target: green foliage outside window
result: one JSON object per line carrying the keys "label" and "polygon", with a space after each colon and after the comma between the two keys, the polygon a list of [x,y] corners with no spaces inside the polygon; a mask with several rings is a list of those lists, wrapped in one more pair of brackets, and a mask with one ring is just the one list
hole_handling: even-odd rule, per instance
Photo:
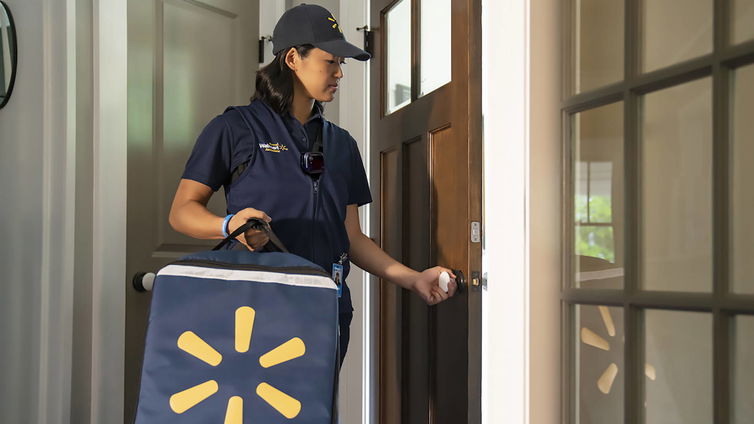
{"label": "green foliage outside window", "polygon": [[575,217],[576,221],[575,242],[576,254],[604,259],[614,263],[615,259],[613,229],[612,225],[589,225],[593,224],[611,224],[612,218],[611,199],[607,196],[591,196],[587,208],[587,195],[577,195],[575,205]]}

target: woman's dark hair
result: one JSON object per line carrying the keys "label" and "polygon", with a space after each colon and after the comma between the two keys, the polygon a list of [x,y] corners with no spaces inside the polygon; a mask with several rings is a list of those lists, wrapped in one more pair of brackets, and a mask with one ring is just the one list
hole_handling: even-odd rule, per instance
{"label": "woman's dark hair", "polygon": [[[293,71],[289,68],[285,62],[285,58],[289,49],[284,49],[278,53],[272,61],[267,65],[259,69],[256,74],[256,90],[250,101],[253,101],[257,99],[263,101],[279,114],[284,115],[290,111],[294,93],[293,86],[295,77]],[[308,56],[314,46],[308,44],[294,47],[302,58]]]}

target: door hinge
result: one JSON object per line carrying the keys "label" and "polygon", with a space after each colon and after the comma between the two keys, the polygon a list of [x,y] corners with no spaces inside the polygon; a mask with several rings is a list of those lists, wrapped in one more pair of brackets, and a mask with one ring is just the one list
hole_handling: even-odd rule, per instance
{"label": "door hinge", "polygon": [[258,62],[260,63],[264,63],[265,55],[265,49],[266,45],[265,42],[271,42],[272,38],[272,36],[266,35],[268,36],[263,36],[259,39],[258,50]]}
{"label": "door hinge", "polygon": [[373,46],[373,39],[374,31],[367,25],[361,27],[355,28],[359,31],[364,31],[364,45],[363,49],[373,57],[374,57]]}

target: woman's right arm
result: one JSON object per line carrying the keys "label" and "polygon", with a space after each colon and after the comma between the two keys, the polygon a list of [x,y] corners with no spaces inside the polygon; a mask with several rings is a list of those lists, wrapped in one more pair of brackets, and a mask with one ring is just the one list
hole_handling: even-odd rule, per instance
{"label": "woman's right arm", "polygon": [[[214,191],[209,186],[190,179],[181,179],[172,204],[169,216],[169,222],[173,229],[189,236],[201,239],[220,239],[224,238],[222,231],[224,217],[219,217],[208,210],[206,206]],[[228,224],[228,231],[231,232],[242,225],[250,218],[260,218],[268,222],[272,221],[265,212],[250,208],[246,208],[235,214]],[[263,232],[256,230],[248,230],[245,235],[239,236],[238,240],[252,250],[265,245],[268,239]]]}

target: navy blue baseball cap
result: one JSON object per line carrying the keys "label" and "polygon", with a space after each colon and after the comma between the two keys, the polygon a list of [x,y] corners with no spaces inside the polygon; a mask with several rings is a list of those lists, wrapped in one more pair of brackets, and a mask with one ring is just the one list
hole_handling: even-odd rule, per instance
{"label": "navy blue baseball cap", "polygon": [[277,55],[280,51],[296,46],[308,44],[321,49],[335,56],[352,58],[362,61],[370,59],[371,55],[365,51],[347,42],[338,23],[332,14],[326,9],[318,5],[302,4],[286,11],[281,17],[274,28],[272,40],[273,44],[273,54]]}

